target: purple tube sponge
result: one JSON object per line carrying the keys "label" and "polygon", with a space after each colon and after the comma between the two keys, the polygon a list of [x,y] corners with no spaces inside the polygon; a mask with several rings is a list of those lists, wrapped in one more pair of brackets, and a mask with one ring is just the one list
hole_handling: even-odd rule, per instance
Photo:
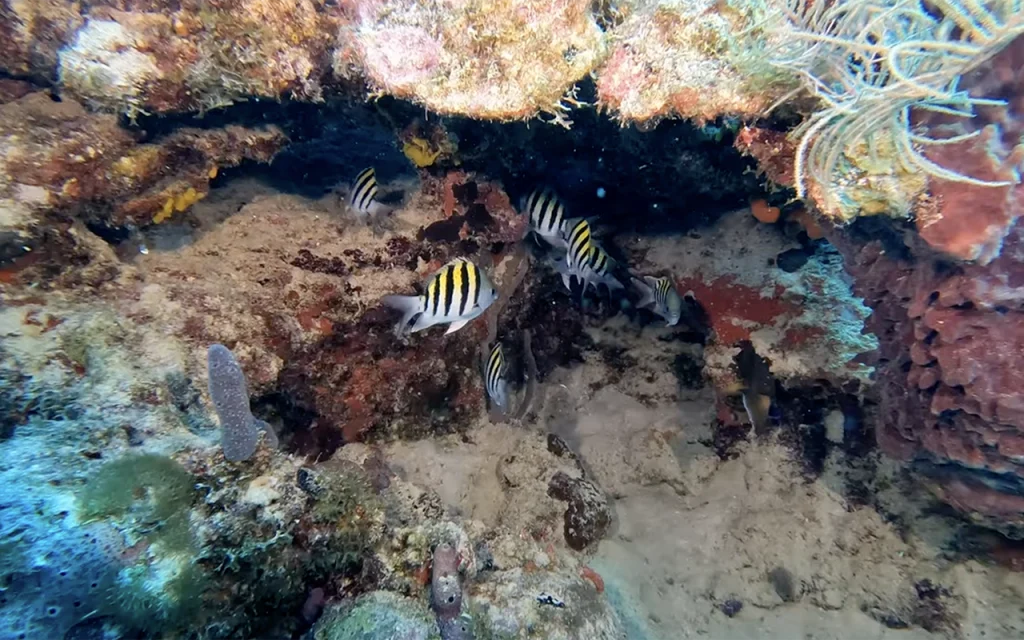
{"label": "purple tube sponge", "polygon": [[244,461],[251,457],[255,451],[258,443],[260,429],[265,429],[270,445],[276,447],[277,439],[272,429],[266,423],[255,418],[250,411],[248,390],[244,374],[236,358],[228,348],[220,344],[213,344],[208,349],[208,390],[221,424],[222,432],[222,449],[226,459],[233,462]]}
{"label": "purple tube sponge", "polygon": [[458,571],[459,561],[458,554],[454,546],[448,542],[443,542],[434,549],[432,561],[432,602],[433,608],[439,620],[453,619],[460,615],[462,599],[462,590],[460,578]]}

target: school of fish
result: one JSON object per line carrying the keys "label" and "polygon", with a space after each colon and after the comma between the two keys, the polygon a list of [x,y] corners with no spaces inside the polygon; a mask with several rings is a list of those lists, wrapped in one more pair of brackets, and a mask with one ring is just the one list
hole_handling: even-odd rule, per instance
{"label": "school of fish", "polygon": [[[528,216],[528,230],[559,255],[552,265],[561,276],[565,286],[571,293],[578,282],[581,301],[589,288],[604,285],[610,292],[626,288],[616,275],[619,266],[595,238],[591,225],[592,219],[567,217],[567,207],[553,188],[544,186],[535,189],[520,201],[520,214]],[[443,266],[428,279],[424,292],[418,296],[390,295],[383,298],[383,304],[403,313],[396,327],[398,337],[447,323],[446,335],[457,331],[482,314],[498,299],[498,292],[485,273],[477,264],[465,258],[456,258]],[[665,320],[667,328],[677,325],[683,314],[683,301],[671,276],[637,275],[628,272],[628,281],[639,296],[636,308],[647,308]],[[509,367],[500,340],[492,345],[484,363],[484,385],[492,407],[507,416],[510,408]],[[744,366],[741,375],[744,384],[743,403],[752,424],[760,431],[767,422],[771,401],[765,390],[773,384],[766,368],[753,367],[749,374]],[[358,218],[376,215],[380,208],[376,200],[378,189],[375,172],[372,166],[359,173],[350,192],[349,206]]]}

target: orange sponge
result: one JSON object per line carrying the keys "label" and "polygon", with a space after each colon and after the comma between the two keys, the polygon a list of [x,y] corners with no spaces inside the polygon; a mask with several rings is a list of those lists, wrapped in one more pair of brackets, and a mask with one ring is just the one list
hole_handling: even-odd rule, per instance
{"label": "orange sponge", "polygon": [[769,206],[766,200],[762,199],[752,200],[750,205],[751,211],[754,217],[761,222],[770,224],[777,222],[780,216],[780,208]]}
{"label": "orange sponge", "polygon": [[814,215],[804,208],[800,208],[787,215],[801,226],[807,234],[810,239],[819,239],[824,237],[824,231]]}

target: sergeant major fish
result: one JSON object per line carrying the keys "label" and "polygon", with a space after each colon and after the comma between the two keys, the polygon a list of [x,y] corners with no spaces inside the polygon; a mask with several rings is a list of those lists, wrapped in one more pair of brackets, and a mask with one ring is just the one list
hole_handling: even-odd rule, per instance
{"label": "sergeant major fish", "polygon": [[349,196],[349,207],[359,218],[363,218],[380,213],[384,208],[376,199],[379,191],[374,168],[368,167],[359,173],[353,183]]}
{"label": "sergeant major fish", "polygon": [[682,314],[682,300],[670,278],[666,277],[643,276],[643,280],[636,278],[632,279],[633,284],[641,292],[642,297],[637,306],[644,307],[653,304],[652,311],[659,315],[667,321],[667,326],[673,326],[677,324]]}
{"label": "sergeant major fish", "polygon": [[[397,334],[413,333],[437,324],[450,324],[446,334],[455,332],[483,313],[498,298],[498,293],[484,272],[474,263],[463,258],[456,258],[440,268],[430,279],[423,294],[416,296],[392,295],[383,297],[383,304],[403,312],[403,316],[396,328]],[[417,315],[416,321],[409,327],[409,322]]]}
{"label": "sergeant major fish", "polygon": [[623,286],[610,272],[615,263],[602,248],[593,241],[589,223],[585,219],[575,220],[565,236],[568,247],[565,262],[559,269],[565,286],[571,291],[571,278],[575,277],[583,281],[583,293],[591,285],[597,287],[597,283],[604,283],[611,289],[619,289]]}
{"label": "sergeant major fish", "polygon": [[507,413],[509,404],[508,387],[506,376],[508,365],[503,353],[501,342],[496,341],[487,360],[485,374],[485,384],[488,395],[494,404],[503,414]]}
{"label": "sergeant major fish", "polygon": [[531,229],[551,244],[560,247],[565,247],[565,242],[563,235],[566,221],[565,214],[566,210],[564,204],[553,189],[545,187],[536,189],[525,198],[521,207],[527,213]]}

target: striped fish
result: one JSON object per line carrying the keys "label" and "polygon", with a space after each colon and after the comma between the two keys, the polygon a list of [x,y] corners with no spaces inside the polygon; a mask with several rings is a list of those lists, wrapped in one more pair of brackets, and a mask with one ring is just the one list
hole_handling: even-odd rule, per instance
{"label": "striped fish", "polygon": [[545,187],[536,189],[525,198],[521,207],[528,215],[531,229],[551,244],[561,247],[565,245],[563,236],[566,220],[565,216],[566,210],[564,204],[553,189]]}
{"label": "striped fish", "polygon": [[574,277],[583,281],[583,292],[592,285],[596,288],[598,284],[603,283],[611,289],[622,289],[622,284],[611,274],[616,262],[593,240],[590,224],[584,219],[574,220],[565,237],[568,248],[564,265],[559,268],[564,283],[567,289],[572,290],[571,282]]}
{"label": "striped fish", "polygon": [[605,284],[610,290],[621,289],[625,288],[612,273],[616,263],[599,244],[593,243],[589,262],[585,270],[584,275],[585,287],[592,284],[597,290],[597,285],[601,283]]}
{"label": "striped fish", "polygon": [[666,326],[674,326],[679,322],[682,312],[682,300],[670,278],[666,277],[643,276],[643,280],[636,278],[632,279],[633,284],[641,292],[642,297],[637,306],[644,307],[653,304],[652,311],[668,321]]}
{"label": "striped fish", "polygon": [[374,167],[368,167],[358,174],[353,184],[349,197],[349,208],[362,218],[373,212],[377,209],[376,197],[378,193],[378,188]]}
{"label": "striped fish", "polygon": [[508,366],[503,354],[503,349],[500,341],[496,341],[490,352],[486,365],[485,378],[485,384],[488,395],[494,404],[503,414],[507,413],[509,403],[507,382],[505,376],[507,372]]}
{"label": "striped fish", "polygon": [[[383,304],[403,312],[403,316],[395,331],[401,335],[407,332],[413,333],[437,324],[450,324],[446,334],[455,332],[483,313],[497,298],[498,294],[486,275],[476,264],[463,258],[457,258],[443,266],[430,279],[423,294],[416,296],[388,295],[384,297]],[[409,323],[415,316],[419,316],[410,328]]]}
{"label": "striped fish", "polygon": [[[592,242],[592,233],[589,223],[585,220],[578,220],[567,231],[565,239],[568,247],[566,262],[569,271],[568,275],[582,278],[584,268],[590,260],[592,248],[596,245]],[[567,281],[567,276],[563,273],[563,281]],[[565,286],[569,287],[568,281]]]}

